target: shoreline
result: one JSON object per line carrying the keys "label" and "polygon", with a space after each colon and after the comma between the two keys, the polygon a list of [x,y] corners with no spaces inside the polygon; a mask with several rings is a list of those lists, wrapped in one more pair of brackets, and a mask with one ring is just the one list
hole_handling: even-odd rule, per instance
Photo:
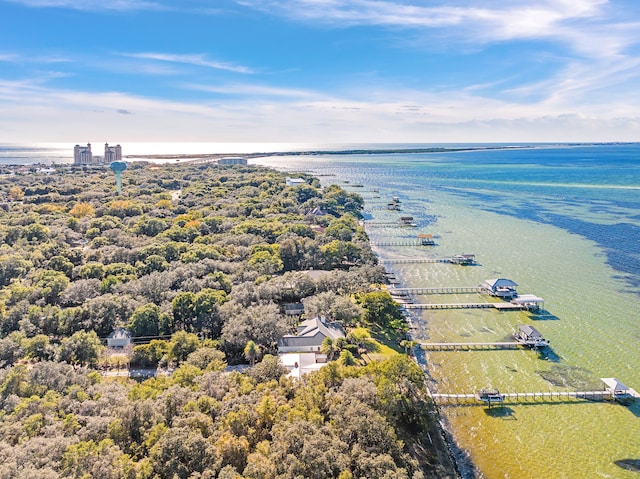
{"label": "shoreline", "polygon": [[333,156],[356,155],[410,154],[447,153],[452,153],[482,151],[535,149],[608,145],[612,143],[536,143],[532,144],[512,145],[489,145],[483,146],[479,144],[475,146],[445,147],[394,148],[384,148],[342,149],[334,150],[326,149],[241,153],[217,153],[185,154],[136,154],[124,155],[124,158],[134,160],[164,160],[213,161],[222,158],[236,156],[248,159],[283,156],[310,156],[329,155]]}

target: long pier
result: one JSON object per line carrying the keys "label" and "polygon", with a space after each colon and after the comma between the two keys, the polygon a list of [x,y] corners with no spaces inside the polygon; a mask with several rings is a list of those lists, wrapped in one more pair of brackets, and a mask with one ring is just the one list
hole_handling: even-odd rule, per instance
{"label": "long pier", "polygon": [[526,346],[524,344],[516,341],[506,341],[504,342],[427,342],[419,342],[418,344],[422,350],[463,350],[509,349],[522,348]]}
{"label": "long pier", "polygon": [[379,261],[383,264],[409,264],[432,263],[451,263],[453,258],[398,258],[396,259],[383,259]]}
{"label": "long pier", "polygon": [[418,288],[391,288],[388,290],[390,294],[407,295],[405,294],[418,295],[443,294],[452,294],[475,293],[482,293],[486,290],[479,286],[466,287],[440,287]]}
{"label": "long pier", "polygon": [[[530,402],[539,400],[552,401],[564,401],[573,399],[576,400],[582,399],[587,400],[611,400],[615,399],[615,395],[611,391],[603,390],[595,390],[593,391],[568,391],[546,392],[527,392],[505,393],[500,394],[504,397],[503,404],[508,402],[513,404]],[[469,403],[486,404],[475,394],[452,394],[432,393],[431,396],[434,402],[441,404],[452,404]]]}
{"label": "long pier", "polygon": [[491,408],[491,404],[518,403],[523,403],[540,400],[549,401],[564,401],[572,399],[579,400],[614,400],[624,404],[640,399],[640,394],[635,390],[624,385],[617,378],[601,378],[605,388],[598,390],[576,391],[523,392],[501,393],[496,390],[491,390],[491,396],[481,397],[483,390],[474,394],[467,394],[433,393],[429,390],[429,394],[434,402],[442,404],[479,403],[488,404]]}
{"label": "long pier", "polygon": [[[420,241],[406,240],[407,241],[400,240],[395,241],[371,242],[371,246],[433,246],[433,243],[424,243]],[[395,225],[399,225],[396,223],[391,223],[388,225]],[[385,261],[387,260],[382,260]],[[392,261],[394,260],[389,260]]]}
{"label": "long pier", "polygon": [[[501,404],[509,403],[514,404],[528,403],[538,401],[544,401],[548,402],[555,401],[580,400],[602,401],[605,400],[620,400],[621,398],[613,392],[609,390],[592,390],[590,391],[566,391],[544,392],[528,392],[500,393],[504,398]],[[487,404],[475,394],[461,394],[431,393],[430,396],[437,404],[463,404],[467,403],[476,404]],[[624,397],[624,400],[630,400],[637,399],[637,396],[629,395]]]}
{"label": "long pier", "polygon": [[403,304],[403,307],[407,309],[435,310],[454,309],[488,309],[493,308],[501,311],[504,310],[522,310],[527,308],[523,305],[504,302],[497,302],[495,303],[441,303]]}

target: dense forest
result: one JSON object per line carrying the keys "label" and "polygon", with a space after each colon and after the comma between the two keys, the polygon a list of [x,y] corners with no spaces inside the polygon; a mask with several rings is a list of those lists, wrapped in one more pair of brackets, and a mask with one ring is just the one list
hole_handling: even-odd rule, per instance
{"label": "dense forest", "polygon": [[[264,168],[208,164],[158,165],[138,163],[124,172],[122,192],[117,196],[111,170],[74,167],[0,167],[0,478],[398,478],[449,477],[451,467],[424,388],[422,371],[398,347],[406,326],[398,307],[380,285],[386,280],[359,222],[363,199],[335,185],[321,188],[317,179],[303,174],[304,186],[286,187],[285,174]],[[324,368],[295,381],[277,358],[277,339],[295,328],[300,317],[284,315],[284,304],[303,302],[306,317],[323,316],[342,322],[348,332],[345,340],[322,345],[331,360]],[[105,339],[117,328],[125,328],[133,334],[134,345],[120,352],[105,347]],[[129,368],[145,368],[164,372],[143,380],[108,373]],[[228,364],[252,363],[244,372],[229,372]]]}

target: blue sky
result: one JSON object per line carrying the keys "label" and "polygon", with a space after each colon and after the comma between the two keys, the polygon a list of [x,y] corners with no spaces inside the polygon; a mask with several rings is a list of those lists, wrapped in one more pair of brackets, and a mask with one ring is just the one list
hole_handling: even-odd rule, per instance
{"label": "blue sky", "polygon": [[328,143],[365,142],[438,142],[640,141],[640,3],[635,0],[193,0],[0,0],[0,142],[47,141],[108,141],[305,142]]}

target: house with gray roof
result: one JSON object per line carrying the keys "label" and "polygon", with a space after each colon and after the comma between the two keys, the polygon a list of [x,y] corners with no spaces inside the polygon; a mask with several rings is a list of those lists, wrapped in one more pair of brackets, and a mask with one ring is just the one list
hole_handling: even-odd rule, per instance
{"label": "house with gray roof", "polygon": [[319,355],[323,341],[328,337],[335,341],[339,338],[345,338],[345,333],[341,323],[327,321],[325,317],[314,317],[304,321],[298,326],[296,334],[284,335],[278,342],[278,353],[305,352],[313,352]]}

